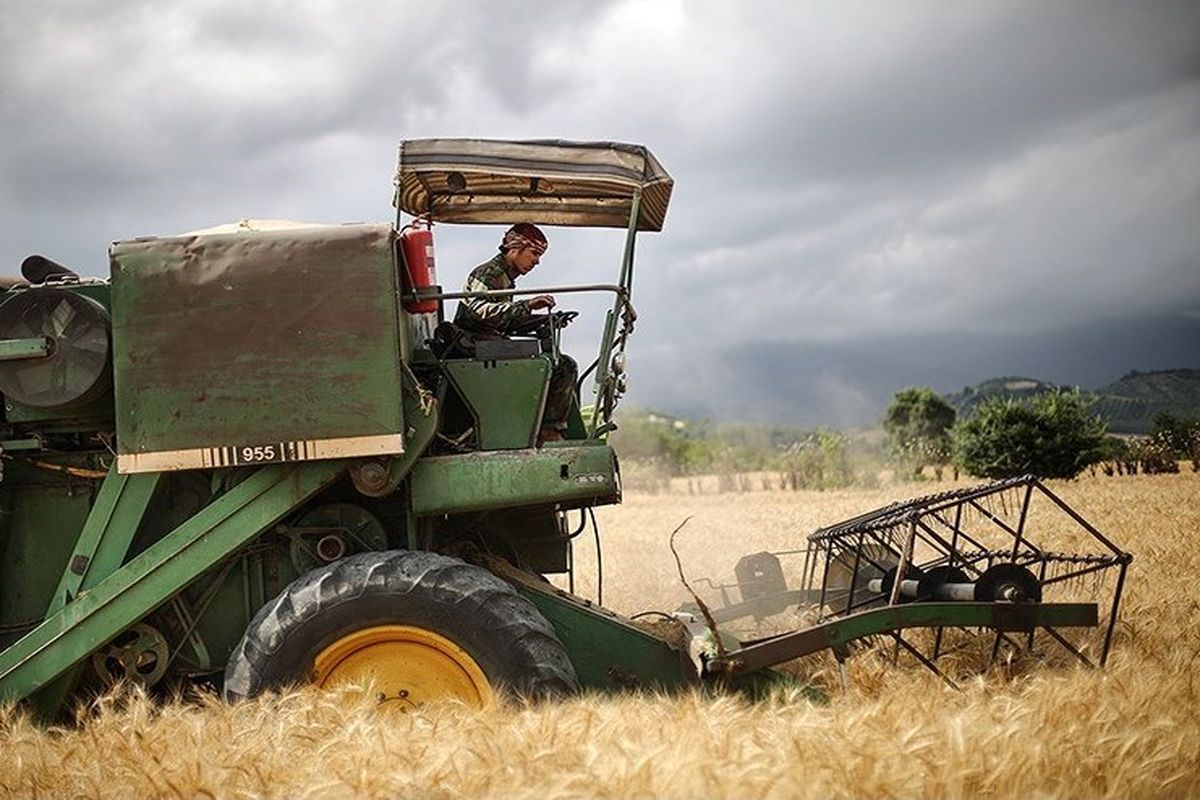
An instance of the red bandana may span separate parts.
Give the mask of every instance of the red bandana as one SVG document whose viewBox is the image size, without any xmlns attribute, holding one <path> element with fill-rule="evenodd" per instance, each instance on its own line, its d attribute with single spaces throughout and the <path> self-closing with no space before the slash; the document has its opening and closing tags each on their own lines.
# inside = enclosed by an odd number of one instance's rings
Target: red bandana
<svg viewBox="0 0 1200 800">
<path fill-rule="evenodd" d="M 548 248 L 548 243 L 529 238 L 512 231 L 505 233 L 502 246 L 505 251 L 510 250 L 531 249 L 540 256 L 545 253 Z"/>
</svg>

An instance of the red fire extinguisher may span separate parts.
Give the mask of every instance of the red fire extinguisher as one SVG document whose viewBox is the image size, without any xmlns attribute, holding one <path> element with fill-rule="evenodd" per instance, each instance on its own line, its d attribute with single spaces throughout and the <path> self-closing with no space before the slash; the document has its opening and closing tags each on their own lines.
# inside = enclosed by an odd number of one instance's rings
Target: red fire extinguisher
<svg viewBox="0 0 1200 800">
<path fill-rule="evenodd" d="M 407 281 L 406 293 L 417 293 L 420 289 L 436 287 L 437 281 L 432 233 L 428 221 L 417 220 L 402 230 L 400 237 Z M 431 313 L 438 311 L 438 299 L 426 299 L 404 302 L 404 308 L 411 313 Z"/>
</svg>

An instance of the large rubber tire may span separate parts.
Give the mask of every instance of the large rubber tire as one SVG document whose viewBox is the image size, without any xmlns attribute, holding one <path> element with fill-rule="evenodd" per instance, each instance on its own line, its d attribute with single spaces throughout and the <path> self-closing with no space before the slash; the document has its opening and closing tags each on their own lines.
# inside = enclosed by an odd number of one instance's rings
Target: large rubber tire
<svg viewBox="0 0 1200 800">
<path fill-rule="evenodd" d="M 567 694 L 579 689 L 575 671 L 560 640 L 546 619 L 508 584 L 488 571 L 447 556 L 420 551 L 386 551 L 354 555 L 303 575 L 257 612 L 231 656 L 225 670 L 223 696 L 228 702 L 251 697 L 268 690 L 312 681 L 316 657 L 334 642 L 374 626 L 388 625 L 411 626 L 446 638 L 471 656 L 496 694 L 537 698 Z"/>
</svg>

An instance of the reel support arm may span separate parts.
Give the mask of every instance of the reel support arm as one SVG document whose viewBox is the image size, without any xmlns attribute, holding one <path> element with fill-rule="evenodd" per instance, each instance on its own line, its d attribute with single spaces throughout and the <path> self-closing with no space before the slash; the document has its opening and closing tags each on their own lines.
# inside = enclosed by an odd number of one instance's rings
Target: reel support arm
<svg viewBox="0 0 1200 800">
<path fill-rule="evenodd" d="M 1041 604 L 950 602 L 946 603 L 921 603 L 883 607 L 855 613 L 804 629 L 759 642 L 728 653 L 725 657 L 710 660 L 705 667 L 706 674 L 734 676 L 762 669 L 830 648 L 838 648 L 859 638 L 911 628 L 966 627 L 986 627 L 1001 631 L 1029 632 L 1038 628 L 1094 627 L 1098 620 L 1098 609 L 1095 603 L 1063 603 Z"/>
</svg>

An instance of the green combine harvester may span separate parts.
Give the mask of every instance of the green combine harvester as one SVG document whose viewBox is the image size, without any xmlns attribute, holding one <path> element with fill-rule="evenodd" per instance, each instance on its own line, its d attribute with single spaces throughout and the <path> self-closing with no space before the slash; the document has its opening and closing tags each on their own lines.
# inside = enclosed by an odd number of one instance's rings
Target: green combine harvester
<svg viewBox="0 0 1200 800">
<path fill-rule="evenodd" d="M 321 226 L 245 224 L 176 236 L 139 238 L 111 245 L 109 280 L 83 278 L 44 257 L 30 256 L 0 295 L 0 464 L 0 702 L 23 701 L 47 719 L 118 680 L 159 688 L 204 681 L 233 701 L 289 684 L 370 685 L 381 702 L 411 704 L 446 695 L 484 705 L 505 694 L 544 696 L 578 691 L 757 685 L 779 663 L 830 647 L 841 657 L 854 640 L 884 633 L 931 666 L 961 638 L 995 633 L 995 645 L 1033 649 L 1035 630 L 1085 659 L 1107 654 L 1128 558 L 1032 478 L 908 502 L 814 533 L 803 549 L 745 557 L 715 607 L 677 611 L 657 627 L 636 623 L 554 586 L 543 576 L 563 573 L 573 587 L 572 541 L 595 520 L 592 509 L 622 499 L 618 458 L 606 440 L 626 381 L 624 352 L 636 318 L 631 301 L 636 236 L 663 226 L 674 181 L 646 148 L 627 144 L 439 139 L 403 142 L 396 181 L 397 223 Z M 517 224 L 623 228 L 627 233 L 616 284 L 520 288 L 517 295 L 600 293 L 611 301 L 594 362 L 584 375 L 562 439 L 542 442 L 538 432 L 567 312 L 540 314 L 525 336 L 482 343 L 468 356 L 454 350 L 449 301 L 490 295 L 441 291 L 431 271 L 432 223 Z M 1070 553 L 1036 544 L 1027 516 L 1033 497 L 1049 497 L 1096 552 Z M 792 614 L 799 608 L 810 616 L 800 629 L 743 643 L 713 625 Z M 1065 596 L 1080 574 L 1118 574 L 1106 604 Z M 1103 644 L 1062 632 L 1101 626 Z M 913 627 L 929 629 L 924 651 L 902 634 Z M 988 497 L 1013 499 L 1008 518 Z M 993 528 L 999 543 L 969 525 Z"/>
</svg>

